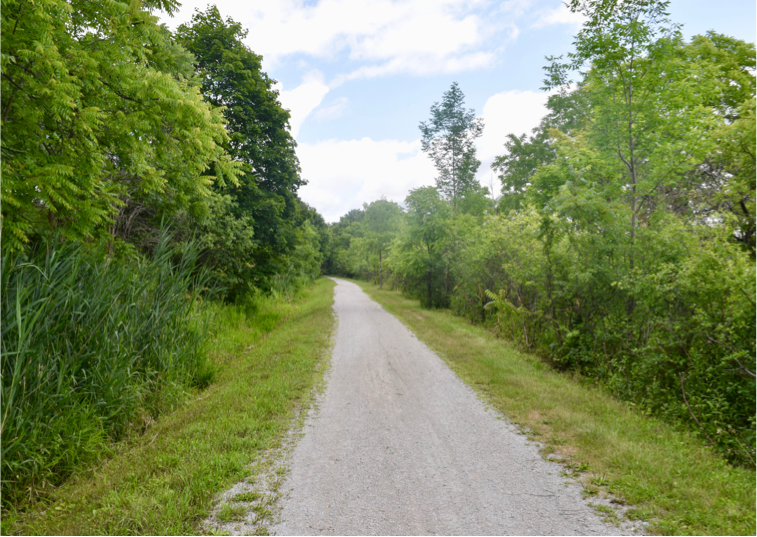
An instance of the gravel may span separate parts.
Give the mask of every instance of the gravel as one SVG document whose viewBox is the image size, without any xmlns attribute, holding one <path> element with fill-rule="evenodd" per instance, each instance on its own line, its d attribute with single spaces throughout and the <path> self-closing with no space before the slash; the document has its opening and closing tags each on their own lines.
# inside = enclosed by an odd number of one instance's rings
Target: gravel
<svg viewBox="0 0 757 537">
<path fill-rule="evenodd" d="M 581 495 L 581 486 L 561 475 L 562 467 L 539 456 L 538 447 L 486 405 L 443 362 L 394 317 L 366 296 L 355 284 L 336 279 L 335 308 L 339 323 L 328 384 L 316 408 L 305 422 L 304 435 L 291 454 L 291 470 L 283 486 L 279 523 L 268 528 L 277 535 L 388 535 L 459 534 L 620 535 L 624 530 L 604 521 Z"/>
</svg>

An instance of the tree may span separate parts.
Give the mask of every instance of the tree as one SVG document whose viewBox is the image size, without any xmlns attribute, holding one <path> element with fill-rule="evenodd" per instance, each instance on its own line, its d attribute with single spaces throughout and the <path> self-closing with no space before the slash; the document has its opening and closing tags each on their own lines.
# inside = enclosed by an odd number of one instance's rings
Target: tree
<svg viewBox="0 0 757 537">
<path fill-rule="evenodd" d="M 420 298 L 422 303 L 428 307 L 445 306 L 447 299 L 446 293 L 442 292 L 446 271 L 445 249 L 450 230 L 450 214 L 448 202 L 441 198 L 436 187 L 421 187 L 411 191 L 404 201 L 407 208 L 405 228 L 397 243 L 397 255 L 393 255 L 393 270 L 404 279 L 406 289 L 414 296 Z"/>
<path fill-rule="evenodd" d="M 738 119 L 718 129 L 712 134 L 717 140 L 720 151 L 718 157 L 727 180 L 721 183 L 723 188 L 714 196 L 718 206 L 731 212 L 736 217 L 734 238 L 749 249 L 754 257 L 755 251 L 755 215 L 757 211 L 755 196 L 755 178 L 757 174 L 755 152 L 757 137 L 755 133 L 755 98 L 751 97 L 738 108 Z"/>
<path fill-rule="evenodd" d="M 160 195 L 168 206 L 183 207 L 206 194 L 212 181 L 224 178 L 233 185 L 235 167 L 222 148 L 227 139 L 222 115 L 205 103 L 193 76 L 190 56 L 173 42 L 169 33 L 150 12 L 156 8 L 172 12 L 178 5 L 171 0 L 99 3 L 82 0 L 46 0 L 42 2 L 2 0 L 2 210 L 3 248 L 22 250 L 35 236 L 55 232 L 68 239 L 92 238 L 106 233 L 125 198 L 134 195 Z M 214 174 L 202 176 L 211 165 Z"/>
<path fill-rule="evenodd" d="M 323 270 L 325 274 L 339 275 L 351 277 L 356 276 L 348 261 L 348 252 L 355 237 L 362 237 L 363 233 L 363 223 L 365 216 L 365 211 L 362 209 L 353 209 L 341 217 L 339 221 L 329 226 L 330 237 L 329 248 L 323 264 Z"/>
<path fill-rule="evenodd" d="M 534 176 L 538 167 L 553 161 L 556 155 L 554 144 L 554 130 L 567 134 L 576 132 L 586 124 L 585 118 L 587 111 L 586 92 L 579 88 L 574 91 L 553 95 L 548 98 L 547 106 L 548 112 L 529 137 L 525 132 L 521 135 L 509 134 L 505 143 L 506 153 L 495 158 L 491 167 L 497 174 L 502 184 L 502 197 L 498 206 L 499 212 L 506 212 L 510 210 L 519 210 L 528 187 L 532 184 Z"/>
<path fill-rule="evenodd" d="M 196 11 L 190 24 L 177 28 L 177 39 L 195 56 L 196 68 L 202 79 L 202 92 L 213 105 L 223 108 L 223 115 L 229 134 L 229 140 L 225 147 L 233 159 L 245 166 L 238 185 L 223 187 L 223 192 L 232 195 L 238 207 L 238 218 L 251 217 L 258 247 L 249 252 L 249 262 L 252 267 L 252 277 L 256 286 L 266 289 L 270 288 L 273 276 L 287 269 L 289 256 L 300 241 L 297 229 L 299 206 L 296 190 L 305 183 L 300 176 L 299 162 L 295 153 L 296 143 L 290 133 L 289 112 L 283 109 L 278 99 L 278 92 L 274 88 L 275 81 L 262 71 L 262 58 L 242 43 L 248 31 L 229 17 L 224 19 L 215 6 L 210 6 L 205 12 Z"/>
<path fill-rule="evenodd" d="M 481 163 L 476 157 L 475 140 L 482 135 L 484 124 L 482 118 L 476 118 L 474 109 L 464 109 L 464 95 L 455 81 L 440 101 L 431 106 L 431 116 L 428 122 L 421 122 L 419 126 L 422 134 L 422 150 L 430 155 L 439 173 L 437 180 L 437 189 L 452 201 L 453 211 L 456 215 L 458 202 L 475 184 L 475 175 Z"/>
<path fill-rule="evenodd" d="M 653 0 L 572 0 L 567 4 L 571 11 L 584 15 L 588 19 L 574 41 L 575 51 L 568 54 L 568 61 L 550 57 L 544 89 L 565 88 L 570 83 L 569 74 L 577 70 L 582 76 L 582 85 L 590 95 L 591 107 L 587 112 L 589 140 L 601 150 L 614 154 L 625 170 L 625 186 L 630 207 L 630 234 L 633 241 L 639 224 L 640 212 L 654 210 L 654 195 L 660 188 L 675 182 L 685 170 L 702 161 L 708 150 L 706 133 L 712 128 L 711 113 L 700 105 L 713 93 L 712 77 L 703 64 L 688 61 L 684 54 L 680 28 L 668 20 L 667 1 Z"/>
<path fill-rule="evenodd" d="M 383 287 L 383 259 L 386 250 L 396 235 L 400 225 L 401 209 L 399 205 L 382 198 L 370 204 L 364 204 L 365 216 L 364 222 L 365 226 L 365 244 L 372 251 L 378 253 L 379 275 L 379 287 Z"/>
</svg>

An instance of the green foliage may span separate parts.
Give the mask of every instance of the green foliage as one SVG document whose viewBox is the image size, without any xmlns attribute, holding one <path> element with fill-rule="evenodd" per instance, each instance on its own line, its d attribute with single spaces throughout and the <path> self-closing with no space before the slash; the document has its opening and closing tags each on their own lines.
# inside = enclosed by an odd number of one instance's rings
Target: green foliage
<svg viewBox="0 0 757 537">
<path fill-rule="evenodd" d="M 443 96 L 442 101 L 431 106 L 431 117 L 428 122 L 421 122 L 420 127 L 422 135 L 422 149 L 430 155 L 438 171 L 437 189 L 452 201 L 453 212 L 457 214 L 457 204 L 467 191 L 475 186 L 475 175 L 481 162 L 476 158 L 475 140 L 482 135 L 484 126 L 482 118 L 476 118 L 473 109 L 464 109 L 464 95 L 455 81 Z"/>
<path fill-rule="evenodd" d="M 584 113 L 586 106 L 585 100 L 586 92 L 579 89 L 572 92 L 564 92 L 550 96 L 548 100 L 548 112 L 530 138 L 525 133 L 519 136 L 509 133 L 504 145 L 506 152 L 494 159 L 491 167 L 497 174 L 502 184 L 502 197 L 498 205 L 498 211 L 505 213 L 520 208 L 528 188 L 538 167 L 552 162 L 556 155 L 554 140 L 555 133 L 569 134 L 577 131 L 587 122 Z"/>
<path fill-rule="evenodd" d="M 320 275 L 323 258 L 321 242 L 322 236 L 310 220 L 306 220 L 297 229 L 296 248 L 289 257 L 286 269 L 273 278 L 273 289 L 275 296 L 289 297 L 303 286 L 311 283 Z"/>
<path fill-rule="evenodd" d="M 54 233 L 77 240 L 103 234 L 127 196 L 158 195 L 164 204 L 185 208 L 192 199 L 205 195 L 214 177 L 200 177 L 212 165 L 216 176 L 234 182 L 235 165 L 221 148 L 227 138 L 222 116 L 205 103 L 191 72 L 188 54 L 175 45 L 168 31 L 158 24 L 150 9 L 176 8 L 175 2 L 105 2 L 46 0 L 38 2 L 2 0 L 2 176 L 4 249 L 20 251 L 36 236 Z"/>
<path fill-rule="evenodd" d="M 482 319 L 496 324 L 501 334 L 550 359 L 558 368 L 576 370 L 603 381 L 614 393 L 661 418 L 690 424 L 731 460 L 754 464 L 755 351 L 754 343 L 755 277 L 753 262 L 734 244 L 724 239 L 717 231 L 691 228 L 673 216 L 660 216 L 651 227 L 640 227 L 634 247 L 629 244 L 629 225 L 627 219 L 612 220 L 613 211 L 605 217 L 587 209 L 586 228 L 566 226 L 556 219 L 546 234 L 539 213 L 530 211 L 490 220 L 465 254 L 468 279 L 459 284 L 453 297 L 454 309 L 472 319 Z M 496 313 L 496 319 L 486 318 L 483 309 Z M 637 264 L 630 268 L 626 257 L 633 255 Z"/>
<path fill-rule="evenodd" d="M 322 266 L 322 273 L 349 277 L 353 277 L 359 274 L 352 260 L 355 248 L 351 248 L 353 239 L 363 237 L 363 222 L 366 212 L 362 209 L 353 209 L 341 217 L 339 222 L 328 227 L 330 236 L 328 250 Z"/>
<path fill-rule="evenodd" d="M 755 131 L 756 120 L 755 115 L 755 96 L 738 106 L 738 119 L 730 123 L 724 124 L 714 131 L 712 135 L 719 150 L 713 157 L 716 168 L 720 173 L 716 175 L 716 182 L 712 205 L 728 212 L 733 218 L 732 224 L 734 228 L 733 237 L 755 255 L 755 216 L 757 209 L 755 202 L 755 176 L 757 176 L 755 149 L 757 142 Z"/>
<path fill-rule="evenodd" d="M 112 441 L 151 423 L 153 416 L 177 406 L 188 389 L 209 383 L 214 372 L 206 363 L 205 301 L 220 289 L 224 298 L 254 309 L 263 292 L 284 300 L 317 277 L 331 237 L 321 216 L 296 197 L 302 182 L 286 109 L 282 110 L 273 81 L 261 69 L 261 58 L 241 43 L 247 32 L 231 19 L 223 20 L 215 7 L 199 13 L 173 35 L 151 12 L 177 10 L 176 0 L 85 1 L 42 0 L 37 2 L 2 0 L 2 231 L 2 495 L 4 508 L 47 492 L 107 450 Z M 167 221 L 174 233 L 169 238 L 162 231 Z"/>
<path fill-rule="evenodd" d="M 220 194 L 213 192 L 205 200 L 203 213 L 186 215 L 189 221 L 186 225 L 193 238 L 193 242 L 201 251 L 198 261 L 210 271 L 211 283 L 228 295 L 244 295 L 252 289 L 254 265 L 249 253 L 259 246 L 254 236 L 252 220 L 249 216 L 239 216 L 239 207 L 230 195 Z"/>
<path fill-rule="evenodd" d="M 395 237 L 400 227 L 402 210 L 398 204 L 382 198 L 369 204 L 364 204 L 363 235 L 359 243 L 354 246 L 363 252 L 371 273 L 376 274 L 379 286 L 383 286 L 383 261 L 389 246 Z"/>
<path fill-rule="evenodd" d="M 441 198 L 439 191 L 433 187 L 420 187 L 410 192 L 405 201 L 407 209 L 406 225 L 395 246 L 396 253 L 392 258 L 390 265 L 400 287 L 411 296 L 419 298 L 426 307 L 443 307 L 447 305 L 448 293 L 450 282 L 449 277 L 446 248 L 449 238 L 449 225 L 451 218 L 451 210 L 449 202 Z"/>
<path fill-rule="evenodd" d="M 222 193 L 231 196 L 237 208 L 235 215 L 252 225 L 257 247 L 249 249 L 243 258 L 248 270 L 234 275 L 257 287 L 269 290 L 275 275 L 287 270 L 288 258 L 298 246 L 301 233 L 297 228 L 300 218 L 296 191 L 304 183 L 299 175 L 299 162 L 295 153 L 296 144 L 289 131 L 289 112 L 282 108 L 272 79 L 261 69 L 262 57 L 251 51 L 242 41 L 248 33 L 240 24 L 229 18 L 223 19 L 215 5 L 202 12 L 197 10 L 190 23 L 177 28 L 176 38 L 196 58 L 196 67 L 202 81 L 202 91 L 208 101 L 221 109 L 229 137 L 224 146 L 235 162 L 243 163 L 244 172 L 239 175 L 239 184 L 219 186 Z M 243 291 L 244 287 L 231 289 L 230 298 Z"/>
<path fill-rule="evenodd" d="M 203 287 L 204 276 L 193 268 L 197 250 L 187 249 L 177 265 L 172 262 L 173 253 L 167 247 L 169 237 L 164 237 L 151 261 L 106 259 L 102 250 L 89 251 L 75 244 L 35 249 L 27 255 L 5 254 L 2 261 L 1 297 L 2 331 L 2 495 L 4 507 L 49 492 L 73 471 L 104 452 L 110 441 L 121 436 L 130 424 L 138 427 L 139 417 L 147 424 L 155 415 L 178 404 L 186 388 L 207 385 L 213 373 L 205 359 L 206 329 L 201 322 L 204 314 L 196 293 Z"/>
</svg>

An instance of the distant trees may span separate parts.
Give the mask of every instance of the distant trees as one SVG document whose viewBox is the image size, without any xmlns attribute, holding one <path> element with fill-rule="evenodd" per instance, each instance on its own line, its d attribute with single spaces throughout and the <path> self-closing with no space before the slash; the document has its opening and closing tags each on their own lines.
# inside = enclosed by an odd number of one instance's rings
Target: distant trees
<svg viewBox="0 0 757 537">
<path fill-rule="evenodd" d="M 398 204 L 382 198 L 370 204 L 364 204 L 365 215 L 364 222 L 364 245 L 370 252 L 378 254 L 378 276 L 379 286 L 383 287 L 383 262 L 386 251 L 394 238 L 399 229 L 400 223 L 401 209 Z"/>
</svg>

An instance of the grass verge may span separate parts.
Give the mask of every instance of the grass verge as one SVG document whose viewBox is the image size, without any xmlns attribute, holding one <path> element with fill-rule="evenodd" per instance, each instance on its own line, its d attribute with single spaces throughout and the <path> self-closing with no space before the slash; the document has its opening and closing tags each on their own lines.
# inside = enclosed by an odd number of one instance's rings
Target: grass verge
<svg viewBox="0 0 757 537">
<path fill-rule="evenodd" d="M 216 494 L 250 475 L 252 462 L 260 454 L 276 447 L 286 432 L 297 405 L 306 399 L 326 368 L 321 367 L 330 346 L 334 323 L 332 281 L 322 278 L 291 303 L 266 301 L 252 314 L 237 306 L 222 307 L 215 317 L 220 324 L 216 331 L 214 358 L 218 371 L 215 382 L 205 390 L 197 393 L 182 407 L 151 425 L 144 434 L 117 447 L 118 453 L 99 466 L 71 480 L 46 501 L 23 513 L 3 513 L 2 534 L 122 534 L 191 534 L 203 531 L 201 524 L 211 511 Z"/>
<path fill-rule="evenodd" d="M 465 381 L 482 394 L 497 409 L 544 445 L 543 453 L 557 453 L 574 473 L 586 472 L 583 479 L 589 493 L 604 490 L 634 507 L 627 512 L 628 518 L 646 520 L 652 533 L 679 535 L 755 535 L 755 471 L 733 467 L 714 454 L 695 437 L 632 409 L 586 380 L 556 372 L 533 356 L 519 352 L 484 328 L 476 326 L 446 310 L 427 310 L 395 291 L 381 290 L 375 285 L 356 281 L 369 296 L 398 318 L 445 361 Z"/>
</svg>

